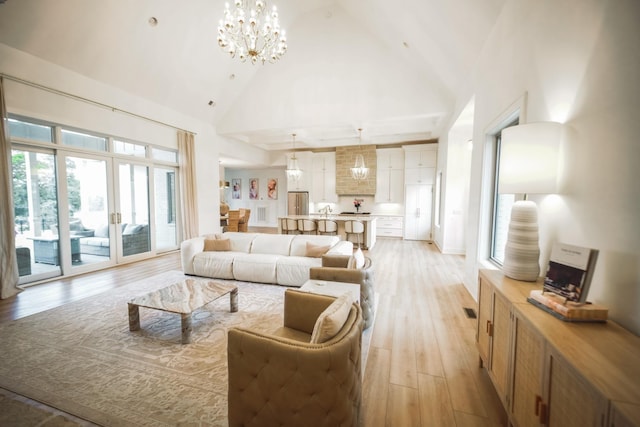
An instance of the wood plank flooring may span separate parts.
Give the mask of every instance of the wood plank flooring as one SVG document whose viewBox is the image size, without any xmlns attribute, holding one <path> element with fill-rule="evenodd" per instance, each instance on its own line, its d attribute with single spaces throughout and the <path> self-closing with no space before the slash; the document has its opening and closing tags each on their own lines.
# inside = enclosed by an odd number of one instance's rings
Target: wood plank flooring
<svg viewBox="0 0 640 427">
<path fill-rule="evenodd" d="M 371 251 L 364 251 L 375 263 L 375 283 L 378 305 L 366 370 L 363 376 L 363 426 L 438 426 L 506 426 L 506 415 L 485 371 L 479 368 L 477 351 L 474 342 L 476 321 L 465 316 L 464 306 L 476 310 L 476 304 L 462 284 L 463 256 L 442 255 L 434 245 L 421 241 L 407 241 L 382 237 Z M 7 322 L 119 287 L 157 273 L 181 268 L 179 253 L 175 252 L 155 258 L 76 277 L 57 280 L 28 288 L 14 298 L 0 301 L 0 322 Z"/>
</svg>

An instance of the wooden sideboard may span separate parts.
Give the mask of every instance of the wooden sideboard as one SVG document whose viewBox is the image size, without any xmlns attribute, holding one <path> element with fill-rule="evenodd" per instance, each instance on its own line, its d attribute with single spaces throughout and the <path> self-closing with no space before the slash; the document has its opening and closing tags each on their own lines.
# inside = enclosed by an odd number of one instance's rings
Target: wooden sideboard
<svg viewBox="0 0 640 427">
<path fill-rule="evenodd" d="M 640 338 L 612 321 L 604 323 L 565 323 L 526 301 L 531 290 L 542 289 L 542 279 L 535 283 L 518 281 L 505 277 L 499 270 L 480 270 L 478 294 L 478 318 L 476 340 L 481 366 L 485 367 L 505 408 L 510 424 L 517 427 L 542 425 L 563 427 L 604 426 L 614 427 L 640 426 Z"/>
</svg>

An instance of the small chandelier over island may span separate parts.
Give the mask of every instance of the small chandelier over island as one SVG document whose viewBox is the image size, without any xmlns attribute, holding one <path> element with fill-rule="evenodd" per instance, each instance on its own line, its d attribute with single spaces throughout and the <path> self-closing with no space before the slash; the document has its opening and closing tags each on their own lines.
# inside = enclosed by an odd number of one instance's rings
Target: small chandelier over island
<svg viewBox="0 0 640 427">
<path fill-rule="evenodd" d="M 296 134 L 294 133 L 292 134 L 293 140 L 293 153 L 291 158 L 287 165 L 286 174 L 289 179 L 298 182 L 302 175 L 302 171 L 298 165 L 298 161 L 295 155 L 295 140 Z"/>
<path fill-rule="evenodd" d="M 271 12 L 266 12 L 266 2 L 262 0 L 234 0 L 235 9 L 231 11 L 229 3 L 225 3 L 224 18 L 220 20 L 218 27 L 218 45 L 233 58 L 237 56 L 243 62 L 250 60 L 252 64 L 269 62 L 274 63 L 286 53 L 287 49 L 286 31 L 280 28 L 277 7 L 273 6 Z"/>
<path fill-rule="evenodd" d="M 354 167 L 351 168 L 351 173 L 354 180 L 361 181 L 367 179 L 369 172 L 369 168 L 367 168 L 365 164 L 364 157 L 362 153 L 358 153 L 355 158 L 355 162 Z M 358 128 L 359 136 L 359 145 L 360 151 L 362 151 L 361 138 L 362 128 Z"/>
</svg>

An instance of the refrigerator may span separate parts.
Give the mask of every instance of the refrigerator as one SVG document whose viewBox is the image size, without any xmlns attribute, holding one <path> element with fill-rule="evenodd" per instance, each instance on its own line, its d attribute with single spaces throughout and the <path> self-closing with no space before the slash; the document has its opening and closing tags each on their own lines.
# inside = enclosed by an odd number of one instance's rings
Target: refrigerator
<svg viewBox="0 0 640 427">
<path fill-rule="evenodd" d="M 306 191 L 289 191 L 288 194 L 288 203 L 287 207 L 288 211 L 288 215 L 309 215 L 309 193 Z"/>
</svg>

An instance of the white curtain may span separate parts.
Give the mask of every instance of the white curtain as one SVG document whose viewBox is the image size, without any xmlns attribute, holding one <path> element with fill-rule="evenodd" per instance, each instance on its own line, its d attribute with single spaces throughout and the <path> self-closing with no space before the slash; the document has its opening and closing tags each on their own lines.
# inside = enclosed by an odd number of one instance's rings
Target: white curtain
<svg viewBox="0 0 640 427">
<path fill-rule="evenodd" d="M 195 160 L 194 133 L 179 130 L 178 135 L 179 163 L 180 168 L 179 171 L 180 176 L 182 215 L 182 233 L 184 240 L 199 236 L 199 228 L 197 202 L 197 192 L 196 179 Z"/>
<path fill-rule="evenodd" d="M 19 278 L 16 252 L 15 245 L 15 234 L 13 208 L 11 148 L 8 136 L 7 111 L 5 103 L 3 79 L 0 76 L 0 160 L 5 166 L 0 168 L 0 193 L 4 194 L 4 203 L 0 207 L 0 299 L 5 299 L 13 296 L 23 290 L 17 287 Z"/>
</svg>

